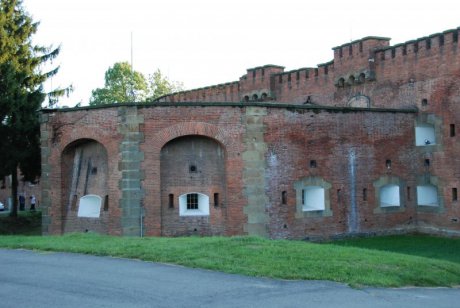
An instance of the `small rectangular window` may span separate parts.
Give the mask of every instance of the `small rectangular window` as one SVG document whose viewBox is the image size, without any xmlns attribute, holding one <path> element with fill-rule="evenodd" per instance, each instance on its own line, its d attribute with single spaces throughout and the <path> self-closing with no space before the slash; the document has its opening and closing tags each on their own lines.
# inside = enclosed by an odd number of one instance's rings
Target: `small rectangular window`
<svg viewBox="0 0 460 308">
<path fill-rule="evenodd" d="M 365 187 L 363 190 L 363 201 L 367 201 L 367 190 Z"/>
<path fill-rule="evenodd" d="M 187 210 L 198 210 L 198 194 L 192 193 L 187 195 Z"/>
<path fill-rule="evenodd" d="M 458 201 L 457 188 L 452 188 L 452 201 Z"/>
<path fill-rule="evenodd" d="M 282 203 L 283 205 L 287 204 L 287 193 L 286 191 L 282 191 L 282 197 L 281 195 Z"/>
<path fill-rule="evenodd" d="M 305 205 L 305 190 L 302 189 L 301 194 L 301 204 L 304 205 Z"/>
<path fill-rule="evenodd" d="M 456 134 L 455 124 L 450 124 L 450 137 L 454 137 Z"/>
<path fill-rule="evenodd" d="M 430 159 L 425 159 L 424 162 L 424 166 L 429 167 L 430 165 Z"/>
<path fill-rule="evenodd" d="M 363 52 L 363 43 L 361 40 L 359 43 L 359 52 Z"/>
<path fill-rule="evenodd" d="M 316 168 L 317 167 L 317 163 L 316 160 L 311 160 L 310 163 L 310 167 L 312 168 Z"/>
<path fill-rule="evenodd" d="M 169 194 L 169 198 L 168 207 L 170 208 L 174 208 L 174 194 Z"/>
<path fill-rule="evenodd" d="M 410 201 L 411 201 L 411 187 L 408 186 L 406 191 L 407 193 L 407 200 Z"/>
<path fill-rule="evenodd" d="M 391 168 L 391 162 L 392 164 L 391 160 L 387 159 L 386 162 L 386 168 L 389 169 Z"/>
<path fill-rule="evenodd" d="M 106 195 L 104 201 L 104 206 L 103 210 L 106 211 L 108 211 L 109 207 L 109 197 L 110 196 Z"/>
<path fill-rule="evenodd" d="M 214 206 L 217 207 L 219 206 L 219 193 L 214 193 Z"/>
<path fill-rule="evenodd" d="M 279 75 L 279 83 L 282 83 L 283 82 L 283 78 L 282 75 Z"/>
</svg>

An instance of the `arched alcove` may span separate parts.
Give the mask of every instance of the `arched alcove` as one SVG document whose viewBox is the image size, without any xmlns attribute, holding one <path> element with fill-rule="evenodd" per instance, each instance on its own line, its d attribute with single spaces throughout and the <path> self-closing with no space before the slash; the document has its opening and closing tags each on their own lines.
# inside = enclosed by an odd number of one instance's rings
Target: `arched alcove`
<svg viewBox="0 0 460 308">
<path fill-rule="evenodd" d="M 100 233 L 108 233 L 108 205 L 110 197 L 108 193 L 108 157 L 107 152 L 104 146 L 98 142 L 92 139 L 79 139 L 66 146 L 61 155 L 61 188 L 62 194 L 61 198 L 62 216 L 62 233 L 92 231 Z"/>
<path fill-rule="evenodd" d="M 225 229 L 226 209 L 225 203 L 226 197 L 226 154 L 224 146 L 215 140 L 208 137 L 196 135 L 189 135 L 176 138 L 165 144 L 161 150 L 160 159 L 161 205 L 161 217 L 162 235 L 171 236 L 178 236 L 198 234 L 203 235 L 212 235 L 223 234 Z M 219 196 L 219 206 L 209 207 L 209 196 L 215 196 Z M 170 195 L 176 196 L 177 207 L 171 207 Z"/>
</svg>

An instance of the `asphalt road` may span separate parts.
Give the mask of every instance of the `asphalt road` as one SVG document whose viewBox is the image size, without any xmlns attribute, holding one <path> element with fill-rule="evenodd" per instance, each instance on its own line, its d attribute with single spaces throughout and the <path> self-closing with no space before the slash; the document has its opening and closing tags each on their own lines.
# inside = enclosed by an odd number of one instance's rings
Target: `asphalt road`
<svg viewBox="0 0 460 308">
<path fill-rule="evenodd" d="M 370 307 L 374 308 L 387 307 L 460 307 L 460 288 L 415 288 L 393 289 L 365 288 L 357 290 L 342 284 L 323 281 L 289 281 L 255 278 L 196 269 L 191 269 L 178 266 L 106 257 L 99 257 L 75 254 L 40 252 L 0 249 L 0 307 L 48 307 L 221 307 L 337 307 L 346 308 Z"/>
</svg>

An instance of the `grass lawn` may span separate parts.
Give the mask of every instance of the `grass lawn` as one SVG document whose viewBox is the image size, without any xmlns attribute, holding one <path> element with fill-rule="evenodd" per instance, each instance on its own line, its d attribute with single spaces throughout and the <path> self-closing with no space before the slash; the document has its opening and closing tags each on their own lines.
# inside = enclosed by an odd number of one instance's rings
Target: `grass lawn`
<svg viewBox="0 0 460 308">
<path fill-rule="evenodd" d="M 62 251 L 139 259 L 149 261 L 178 264 L 186 266 L 246 275 L 287 279 L 328 280 L 346 283 L 356 287 L 367 285 L 372 286 L 396 287 L 407 286 L 460 286 L 460 239 L 450 239 L 418 235 L 406 236 L 377 237 L 318 244 L 301 241 L 270 240 L 254 237 L 212 237 L 156 238 L 133 238 L 104 236 L 93 234 L 71 234 L 63 236 L 0 236 L 0 247 L 34 249 L 49 251 Z"/>
<path fill-rule="evenodd" d="M 11 235 L 15 234 L 28 235 L 41 235 L 41 211 L 32 212 L 28 211 L 18 211 L 18 217 L 14 218 L 9 216 L 11 214 L 8 212 L 0 212 L 0 235 Z"/>
</svg>

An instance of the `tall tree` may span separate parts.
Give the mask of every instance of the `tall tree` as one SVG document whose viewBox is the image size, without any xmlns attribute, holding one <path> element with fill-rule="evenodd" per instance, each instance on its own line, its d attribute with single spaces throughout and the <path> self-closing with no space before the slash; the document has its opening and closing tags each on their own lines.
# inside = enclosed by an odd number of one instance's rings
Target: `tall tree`
<svg viewBox="0 0 460 308">
<path fill-rule="evenodd" d="M 149 75 L 148 86 L 148 92 L 146 101 L 151 102 L 160 97 L 174 92 L 178 92 L 183 90 L 183 85 L 181 82 L 171 81 L 165 76 L 163 76 L 161 72 L 158 68 L 153 74 Z"/>
<path fill-rule="evenodd" d="M 105 84 L 104 88 L 98 88 L 92 91 L 92 95 L 90 99 L 90 105 L 95 105 L 119 103 L 130 102 L 141 102 L 145 100 L 147 89 L 147 83 L 142 73 L 136 71 L 132 71 L 130 64 L 127 62 L 117 62 L 105 72 Z"/>
<path fill-rule="evenodd" d="M 48 94 L 50 104 L 55 103 L 57 97 L 64 94 L 69 89 L 58 89 L 50 93 L 43 92 L 43 83 L 58 72 L 58 67 L 43 73 L 40 68 L 59 54 L 59 48 L 55 48 L 39 46 L 32 43 L 32 36 L 36 33 L 39 24 L 33 21 L 29 14 L 24 10 L 21 0 L 1 0 L 0 5 L 0 134 L 1 138 L 0 147 L 0 177 L 12 175 L 12 192 L 13 206 L 11 216 L 17 216 L 18 174 L 17 170 L 20 170 L 24 180 L 35 181 L 40 174 L 39 110 L 44 100 Z"/>
<path fill-rule="evenodd" d="M 181 91 L 183 87 L 182 83 L 171 81 L 161 73 L 159 69 L 152 74 L 147 81 L 142 73 L 132 70 L 129 62 L 117 62 L 105 72 L 105 86 L 102 88 L 98 88 L 92 91 L 92 95 L 90 99 L 90 105 L 97 105 L 118 103 L 131 102 L 150 102 L 161 96 L 177 91 Z"/>
</svg>

